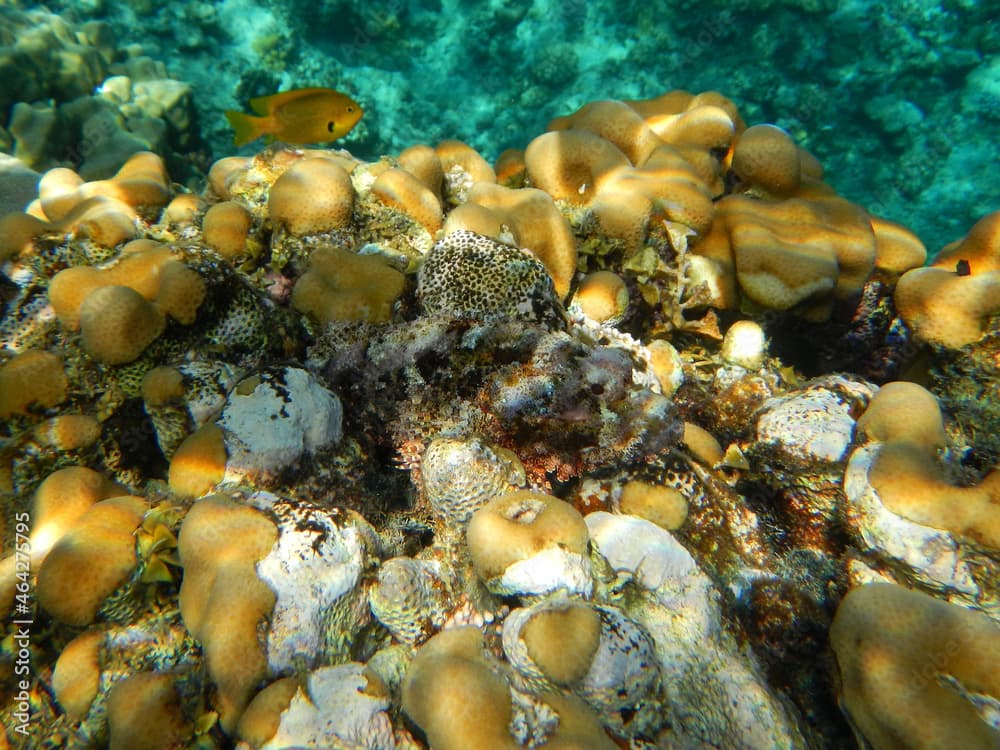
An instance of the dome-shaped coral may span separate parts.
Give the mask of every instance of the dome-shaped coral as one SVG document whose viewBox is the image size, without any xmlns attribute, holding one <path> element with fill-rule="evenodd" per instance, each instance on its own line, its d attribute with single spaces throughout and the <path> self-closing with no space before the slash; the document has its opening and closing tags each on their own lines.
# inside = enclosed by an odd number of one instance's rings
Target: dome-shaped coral
<svg viewBox="0 0 1000 750">
<path fill-rule="evenodd" d="M 127 286 L 110 285 L 100 287 L 89 294 L 80 307 L 79 316 L 83 347 L 94 358 L 106 364 L 117 365 L 134 361 L 164 330 L 166 323 L 163 314 L 139 293 Z"/>
<path fill-rule="evenodd" d="M 384 256 L 358 254 L 333 246 L 316 248 L 310 256 L 308 270 L 296 283 L 292 292 L 292 305 L 296 310 L 312 316 L 322 324 L 337 321 L 351 321 L 386 322 L 391 320 L 393 305 L 405 289 L 406 279 Z"/>
<path fill-rule="evenodd" d="M 355 197 L 354 189 L 349 175 L 345 169 L 330 159 L 318 157 L 300 160 L 283 172 L 271 187 L 268 200 L 268 213 L 273 223 L 285 226 L 290 234 L 298 237 L 351 226 Z"/>
<path fill-rule="evenodd" d="M 379 175 L 372 186 L 372 192 L 380 201 L 401 211 L 409 216 L 433 235 L 440 228 L 443 220 L 440 201 L 436 194 L 423 182 L 406 170 L 392 168 Z"/>
<path fill-rule="evenodd" d="M 234 260 L 246 252 L 247 241 L 252 225 L 252 218 L 248 210 L 239 202 L 231 201 L 224 201 L 211 206 L 205 214 L 203 220 L 203 239 L 206 244 L 228 260 Z"/>
</svg>

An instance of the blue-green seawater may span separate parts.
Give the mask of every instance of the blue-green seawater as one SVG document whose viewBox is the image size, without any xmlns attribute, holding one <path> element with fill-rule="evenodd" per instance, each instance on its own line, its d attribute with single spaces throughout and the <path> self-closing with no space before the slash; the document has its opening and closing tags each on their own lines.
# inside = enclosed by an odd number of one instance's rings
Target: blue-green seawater
<svg viewBox="0 0 1000 750">
<path fill-rule="evenodd" d="M 996 161 L 1000 119 L 1000 2 L 905 0 L 882 4 L 857 0 L 755 1 L 541 0 L 388 2 L 272 0 L 182 0 L 173 2 L 79 0 L 47 3 L 49 9 L 111 23 L 119 46 L 137 44 L 178 78 L 193 83 L 202 134 L 215 158 L 235 152 L 222 110 L 244 108 L 249 97 L 307 85 L 331 86 L 352 94 L 367 110 L 361 124 L 340 144 L 365 159 L 396 152 L 413 143 L 458 138 L 471 144 L 491 160 L 506 147 L 524 147 L 551 119 L 594 99 L 651 97 L 672 89 L 718 90 L 735 101 L 747 123 L 771 122 L 784 128 L 823 162 L 828 180 L 842 195 L 917 231 L 932 252 L 964 234 L 978 218 L 1000 207 L 1000 172 Z"/>
</svg>

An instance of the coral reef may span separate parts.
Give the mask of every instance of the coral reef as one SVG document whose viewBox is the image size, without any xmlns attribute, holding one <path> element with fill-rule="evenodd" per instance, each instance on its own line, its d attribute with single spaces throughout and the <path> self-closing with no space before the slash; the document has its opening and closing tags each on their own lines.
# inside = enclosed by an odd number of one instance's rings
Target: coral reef
<svg viewBox="0 0 1000 750">
<path fill-rule="evenodd" d="M 0 319 L 0 612 L 32 616 L 31 681 L 0 704 L 5 729 L 29 705 L 28 746 L 242 748 L 336 747 L 419 748 L 846 748 L 856 736 L 873 747 L 921 747 L 899 683 L 923 650 L 948 650 L 913 697 L 937 721 L 934 731 L 972 746 L 996 744 L 996 648 L 969 656 L 941 641 L 948 622 L 964 627 L 961 645 L 997 639 L 1000 547 L 995 393 L 975 390 L 996 383 L 996 216 L 987 217 L 929 267 L 914 235 L 835 193 L 818 161 L 786 130 L 767 123 L 749 127 L 733 102 L 716 92 L 671 91 L 649 99 L 590 101 L 493 166 L 469 144 L 447 139 L 368 162 L 344 151 L 273 146 L 214 163 L 197 195 L 173 183 L 162 158 L 142 151 L 101 180 L 59 166 L 44 172 L 37 204 L 3 219 L 4 318 Z M 950 285 L 972 283 L 944 321 L 920 278 L 938 274 Z M 0 682 L 13 685 L 19 657 L 11 631 L 0 652 Z M 547 61 L 551 80 L 578 62 L 564 50 Z M 897 377 L 907 368 L 925 372 L 930 390 Z M 322 13 L 364 13 L 352 3 L 329 3 Z M 392 36 L 391 17 L 371 34 Z"/>
<path fill-rule="evenodd" d="M 354 96 L 368 112 L 347 146 L 367 158 L 400 151 L 416 142 L 459 137 L 493 160 L 506 148 L 523 146 L 555 112 L 566 112 L 597 98 L 639 99 L 660 92 L 665 82 L 695 90 L 724 90 L 739 103 L 749 121 L 775 123 L 821 158 L 839 192 L 877 213 L 909 224 L 933 252 L 957 237 L 979 218 L 996 208 L 1000 185 L 990 168 L 989 132 L 1000 116 L 997 54 L 1000 44 L 988 4 L 916 0 L 873 8 L 864 2 L 758 0 L 735 5 L 719 0 L 678 2 L 655 10 L 640 3 L 487 3 L 463 9 L 436 2 L 368 5 L 354 1 L 234 0 L 220 4 L 191 0 L 160 5 L 144 0 L 113 4 L 96 0 L 55 0 L 50 6 L 111 27 L 114 40 L 138 45 L 191 87 L 202 130 L 216 155 L 226 154 L 232 136 L 221 113 L 256 97 L 303 85 L 336 85 Z M 19 98 L 28 104 L 45 100 L 32 93 Z M 23 79 L 44 87 L 32 70 Z"/>
<path fill-rule="evenodd" d="M 151 150 L 166 158 L 178 181 L 195 175 L 194 164 L 207 158 L 207 150 L 201 140 L 191 84 L 172 78 L 163 64 L 143 54 L 140 48 L 122 45 L 111 24 L 98 19 L 79 24 L 41 9 L 19 10 L 7 7 L 0 11 L 0 71 L 8 82 L 0 96 L 0 143 L 28 168 L 41 171 L 59 165 L 69 165 L 88 179 L 109 177 L 134 153 Z M 24 207 L 3 204 L 2 212 Z"/>
</svg>

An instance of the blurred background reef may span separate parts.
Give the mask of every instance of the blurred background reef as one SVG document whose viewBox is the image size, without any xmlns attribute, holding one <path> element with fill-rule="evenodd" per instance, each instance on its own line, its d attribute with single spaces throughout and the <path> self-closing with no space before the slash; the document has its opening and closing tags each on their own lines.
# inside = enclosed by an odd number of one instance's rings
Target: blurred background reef
<svg viewBox="0 0 1000 750">
<path fill-rule="evenodd" d="M 1000 31 L 993 2 L 915 0 L 891 3 L 768 0 L 735 2 L 681 0 L 673 3 L 498 0 L 463 4 L 457 2 L 237 0 L 179 2 L 60 0 L 45 5 L 3 2 L 0 15 L 0 151 L 14 154 L 36 172 L 64 164 L 89 179 L 109 176 L 132 153 L 149 148 L 165 157 L 172 176 L 196 188 L 211 161 L 234 151 L 224 109 L 244 109 L 249 98 L 299 86 L 331 86 L 360 100 L 368 114 L 342 144 L 361 159 L 396 153 L 412 143 L 461 138 L 492 161 L 504 148 L 522 147 L 553 118 L 592 100 L 645 98 L 673 89 L 718 90 L 735 101 L 748 124 L 772 121 L 822 161 L 829 181 L 842 195 L 915 230 L 933 254 L 1000 203 L 1000 175 L 995 168 L 995 134 L 1000 122 Z M 24 181 L 8 180 L 0 192 L 4 210 L 16 210 L 31 176 L 21 173 Z"/>
</svg>

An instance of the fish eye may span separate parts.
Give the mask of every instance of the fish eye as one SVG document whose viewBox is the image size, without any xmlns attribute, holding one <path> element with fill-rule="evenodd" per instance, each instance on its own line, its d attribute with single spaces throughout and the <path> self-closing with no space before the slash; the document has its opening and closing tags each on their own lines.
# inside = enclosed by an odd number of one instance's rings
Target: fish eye
<svg viewBox="0 0 1000 750">
<path fill-rule="evenodd" d="M 355 110 L 354 109 L 352 106 L 349 106 L 347 109 L 348 112 L 351 113 Z"/>
<path fill-rule="evenodd" d="M 333 121 L 329 121 L 327 125 L 328 132 L 332 133 L 334 130 L 335 125 Z"/>
</svg>

